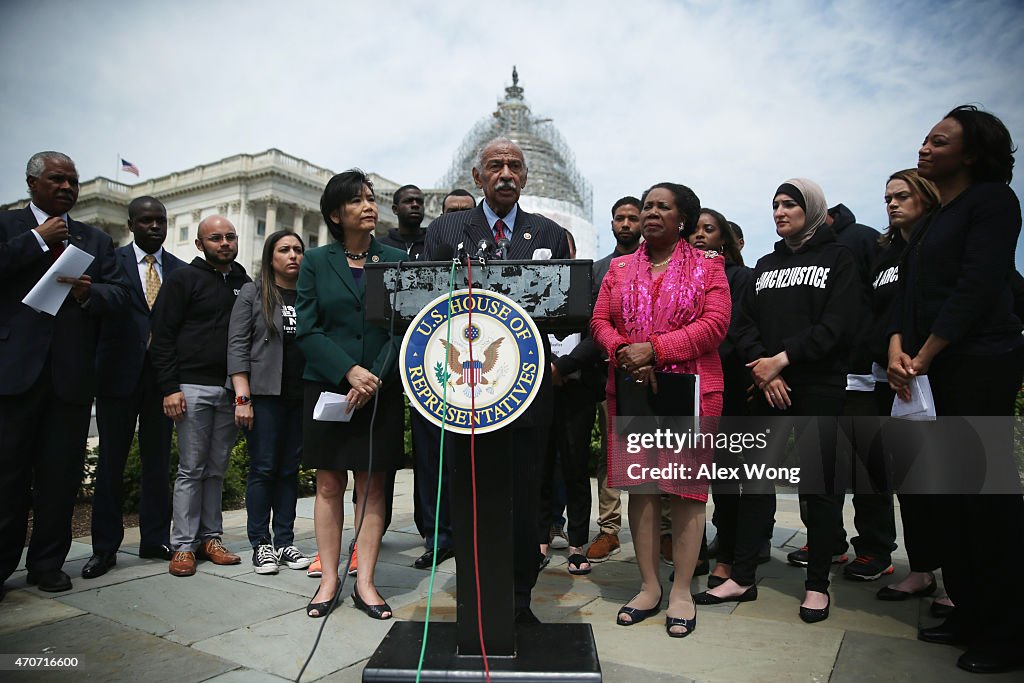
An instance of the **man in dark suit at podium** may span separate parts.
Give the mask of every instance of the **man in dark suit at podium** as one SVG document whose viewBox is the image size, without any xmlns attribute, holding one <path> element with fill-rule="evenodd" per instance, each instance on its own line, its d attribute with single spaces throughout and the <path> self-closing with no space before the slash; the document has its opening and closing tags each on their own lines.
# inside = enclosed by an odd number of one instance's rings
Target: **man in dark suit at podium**
<svg viewBox="0 0 1024 683">
<path fill-rule="evenodd" d="M 511 140 L 497 137 L 483 147 L 472 170 L 474 181 L 484 194 L 484 200 L 473 209 L 444 214 L 433 221 L 427 229 L 426 252 L 433 260 L 442 244 L 457 252 L 460 242 L 470 254 L 476 254 L 480 243 L 484 241 L 493 252 L 499 240 L 508 239 L 507 259 L 529 260 L 534 258 L 569 259 L 569 249 L 563 228 L 545 217 L 528 213 L 518 206 L 520 195 L 527 182 L 527 166 L 522 150 Z M 512 459 L 513 535 L 515 614 L 517 623 L 532 623 L 538 621 L 530 609 L 530 596 L 537 577 L 540 560 L 538 519 L 539 505 L 539 469 L 552 414 L 551 367 L 546 367 L 540 390 L 530 408 L 507 428 L 477 439 L 486 442 L 491 455 L 507 456 Z M 470 541 L 470 533 L 456 537 L 456 545 L 464 549 Z M 468 439 L 449 436 L 455 448 L 465 445 Z"/>
<path fill-rule="evenodd" d="M 30 503 L 33 511 L 33 531 L 26 562 L 28 583 L 50 593 L 71 589 L 71 580 L 62 568 L 71 544 L 71 524 L 76 496 L 81 480 L 93 397 L 95 393 L 95 356 L 100 318 L 109 315 L 122 315 L 128 300 L 127 284 L 117 270 L 113 242 L 107 234 L 67 216 L 78 199 L 79 177 L 72 159 L 58 152 L 39 152 L 29 160 L 25 174 L 32 202 L 24 209 L 0 212 L 0 598 L 3 583 L 17 567 L 25 540 Z M 71 245 L 95 257 L 79 279 L 60 278 L 71 287 L 56 315 L 38 312 L 21 302 L 62 253 Z"/>
<path fill-rule="evenodd" d="M 164 205 L 152 196 L 135 198 L 128 207 L 128 227 L 133 236 L 133 242 L 116 250 L 118 269 L 130 285 L 129 316 L 103 320 L 96 360 L 98 377 L 97 422 L 100 440 L 92 510 L 92 532 L 93 554 L 82 570 L 83 579 L 100 577 L 114 566 L 124 530 L 122 515 L 124 469 L 138 421 L 139 449 L 141 463 L 140 538 L 139 557 L 170 561 L 172 553 L 169 544 L 170 506 L 169 461 L 173 422 L 162 413 L 162 397 L 148 353 L 151 325 L 150 313 L 164 278 L 185 263 L 162 248 L 167 235 L 167 215 Z"/>
</svg>

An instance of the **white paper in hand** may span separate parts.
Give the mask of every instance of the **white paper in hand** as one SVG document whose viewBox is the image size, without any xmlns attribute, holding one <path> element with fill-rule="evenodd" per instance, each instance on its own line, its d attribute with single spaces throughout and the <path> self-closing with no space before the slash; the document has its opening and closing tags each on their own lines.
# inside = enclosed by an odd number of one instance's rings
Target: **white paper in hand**
<svg viewBox="0 0 1024 683">
<path fill-rule="evenodd" d="M 57 282 L 57 276 L 79 279 L 95 258 L 92 255 L 70 244 L 21 302 L 39 312 L 55 316 L 72 288 L 71 284 Z"/>
<path fill-rule="evenodd" d="M 936 419 L 935 405 L 928 376 L 923 375 L 910 378 L 909 386 L 911 394 L 910 401 L 904 401 L 897 396 L 894 400 L 891 412 L 892 417 L 918 421 L 932 421 Z"/>
<path fill-rule="evenodd" d="M 349 422 L 353 414 L 348 411 L 348 401 L 346 396 L 339 394 L 325 391 L 321 393 L 314 408 L 313 417 L 314 421 Z"/>
</svg>

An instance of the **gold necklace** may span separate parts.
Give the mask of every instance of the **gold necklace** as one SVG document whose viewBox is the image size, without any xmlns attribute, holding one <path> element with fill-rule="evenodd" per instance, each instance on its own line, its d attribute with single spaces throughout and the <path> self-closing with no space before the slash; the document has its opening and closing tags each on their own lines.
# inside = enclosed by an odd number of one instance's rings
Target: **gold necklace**
<svg viewBox="0 0 1024 683">
<path fill-rule="evenodd" d="M 651 265 L 652 268 L 656 268 L 661 267 L 669 263 L 672 259 L 672 255 L 670 253 L 669 257 L 662 261 L 656 263 L 652 262 Z"/>
</svg>

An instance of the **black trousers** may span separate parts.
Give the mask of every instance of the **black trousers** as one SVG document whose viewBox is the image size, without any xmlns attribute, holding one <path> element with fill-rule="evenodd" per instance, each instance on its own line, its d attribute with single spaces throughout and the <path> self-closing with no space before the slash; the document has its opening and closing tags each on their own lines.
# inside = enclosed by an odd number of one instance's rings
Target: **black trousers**
<svg viewBox="0 0 1024 683">
<path fill-rule="evenodd" d="M 1024 583 L 1015 580 L 1024 561 L 1024 499 L 1019 495 L 974 495 L 946 495 L 931 523 L 943 532 L 941 563 L 945 588 L 956 607 L 952 620 L 972 638 L 972 644 L 996 643 L 1007 648 L 1024 648 Z M 928 371 L 938 415 L 1008 416 L 1013 414 L 1014 402 L 1024 374 L 1024 350 L 989 357 L 939 356 Z"/>
<path fill-rule="evenodd" d="M 825 493 L 800 493 L 800 502 L 807 529 L 809 556 L 805 586 L 807 590 L 824 592 L 828 589 L 832 550 L 842 539 L 841 493 L 828 493 L 836 480 L 835 448 L 837 423 L 836 418 L 842 409 L 842 398 L 794 386 L 791 394 L 792 406 L 786 411 L 773 410 L 761 397 L 756 398 L 754 411 L 760 419 L 745 421 L 752 432 L 767 432 L 767 447 L 760 453 L 745 452 L 746 463 L 762 462 L 769 466 L 777 466 L 782 462 L 790 433 L 795 430 L 797 451 L 801 470 L 801 488 Z M 744 481 L 735 506 L 720 511 L 719 541 L 726 555 L 733 558 L 732 579 L 746 587 L 755 583 L 758 552 L 764 540 L 765 530 L 774 515 L 775 504 L 774 484 L 760 480 Z"/>
<path fill-rule="evenodd" d="M 141 544 L 147 546 L 168 545 L 171 510 L 171 490 L 169 468 L 173 422 L 163 414 L 162 393 L 158 388 L 154 371 L 147 357 L 136 389 L 127 397 L 98 397 L 96 411 L 100 442 L 92 511 L 92 535 L 93 551 L 97 553 L 115 552 L 121 545 L 124 532 L 122 512 L 123 498 L 123 480 L 126 461 L 138 424 L 139 449 L 141 462 L 141 496 L 139 507 Z"/>
<path fill-rule="evenodd" d="M 950 504 L 946 496 L 931 494 L 911 494 L 897 493 L 900 504 L 900 514 L 903 526 L 903 540 L 907 553 L 911 571 L 920 572 L 933 572 L 941 567 L 941 555 L 946 532 L 933 523 L 941 508 Z M 895 394 L 886 382 L 878 382 L 875 387 L 874 396 L 877 414 L 884 417 L 890 415 Z M 914 429 L 919 425 L 900 424 L 893 421 L 886 428 L 899 430 Z M 898 484 L 907 463 L 894 469 L 894 484 Z M 887 444 L 889 449 L 902 449 L 898 435 Z"/>
<path fill-rule="evenodd" d="M 587 467 L 590 453 L 590 440 L 596 417 L 596 403 L 592 398 L 593 392 L 579 381 L 570 380 L 562 386 L 554 388 L 554 409 L 553 422 L 548 435 L 541 472 L 539 519 L 539 532 L 542 543 L 547 543 L 550 528 L 553 524 L 551 499 L 553 495 L 556 461 L 560 466 L 566 493 L 566 502 L 568 539 L 571 546 L 583 547 L 588 542 L 591 505 L 591 491 L 589 475 Z"/>
<path fill-rule="evenodd" d="M 450 475 L 446 466 L 441 474 L 441 486 L 440 505 L 437 504 L 437 494 L 440 457 L 440 429 L 421 415 L 414 407 L 410 405 L 409 412 L 415 461 L 414 484 L 415 523 L 427 549 L 432 549 L 434 545 L 434 529 L 436 521 L 438 529 L 437 544 L 439 548 L 453 548 L 453 538 L 450 497 L 451 493 Z"/>
<path fill-rule="evenodd" d="M 35 382 L 24 394 L 0 397 L 0 582 L 6 580 L 18 566 L 26 536 L 29 507 L 33 512 L 33 531 L 26 562 L 27 570 L 34 572 L 61 570 L 71 544 L 71 525 L 77 493 L 81 484 L 90 417 L 90 404 L 68 403 L 54 392 L 49 360 Z"/>
<path fill-rule="evenodd" d="M 873 556 L 883 560 L 891 560 L 891 554 L 897 547 L 893 495 L 885 474 L 885 462 L 881 452 L 872 449 L 879 443 L 875 438 L 879 422 L 873 418 L 878 416 L 875 392 L 846 391 L 843 407 L 843 415 L 839 421 L 840 431 L 850 445 L 841 461 L 843 467 L 849 467 L 851 486 L 853 490 L 854 522 L 858 535 L 851 540 L 857 556 Z M 845 552 L 848 546 L 844 530 L 840 545 L 831 552 L 838 554 Z M 856 475 L 858 471 L 866 474 L 865 481 L 860 481 Z"/>
</svg>

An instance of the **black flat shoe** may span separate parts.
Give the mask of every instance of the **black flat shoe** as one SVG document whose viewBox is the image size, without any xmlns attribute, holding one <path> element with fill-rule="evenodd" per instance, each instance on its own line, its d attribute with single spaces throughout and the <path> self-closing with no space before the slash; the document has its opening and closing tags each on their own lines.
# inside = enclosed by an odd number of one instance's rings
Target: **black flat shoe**
<svg viewBox="0 0 1024 683">
<path fill-rule="evenodd" d="M 389 605 L 385 602 L 381 604 L 373 605 L 369 605 L 362 600 L 358 593 L 358 589 L 354 587 L 352 595 L 353 602 L 356 607 L 372 618 L 378 620 L 386 620 L 391 619 L 393 615 L 393 611 Z M 387 616 L 383 616 L 386 611 Z"/>
<path fill-rule="evenodd" d="M 725 598 L 714 595 L 706 591 L 693 595 L 694 602 L 698 605 L 716 605 L 731 602 L 745 602 L 757 600 L 757 587 L 755 583 L 749 587 L 741 594 L 737 596 Z"/>
<path fill-rule="evenodd" d="M 830 601 L 830 596 L 827 592 L 828 602 L 825 608 L 815 609 L 817 608 L 809 608 L 801 606 L 799 609 L 799 617 L 806 623 L 815 623 L 823 621 L 829 617 Z"/>
<path fill-rule="evenodd" d="M 439 565 L 448 559 L 454 558 L 455 554 L 453 550 L 449 548 L 441 548 L 436 550 L 432 549 L 425 552 L 413 562 L 413 567 L 419 569 L 430 569 L 434 563 L 435 553 L 436 555 L 436 564 Z"/>
<path fill-rule="evenodd" d="M 168 561 L 172 559 L 174 553 L 170 547 L 164 544 L 158 545 L 140 545 L 138 557 L 142 559 L 156 559 Z"/>
<path fill-rule="evenodd" d="M 925 642 L 947 645 L 959 645 L 966 644 L 968 639 L 961 628 L 949 625 L 948 621 L 940 625 L 931 628 L 921 629 L 918 632 L 918 639 Z"/>
<path fill-rule="evenodd" d="M 87 579 L 97 578 L 103 575 L 116 565 L 116 551 L 105 553 L 94 553 L 83 567 L 81 571 L 82 578 Z"/>
<path fill-rule="evenodd" d="M 932 595 L 938 586 L 933 578 L 930 583 L 924 588 L 911 592 L 902 591 L 886 586 L 880 589 L 876 594 L 876 598 L 883 601 L 904 601 L 913 597 L 924 597 Z"/>
<path fill-rule="evenodd" d="M 623 606 L 618 612 L 616 619 L 617 624 L 623 626 L 631 626 L 641 622 L 647 618 L 655 615 L 660 612 L 663 593 L 660 593 L 658 601 L 655 606 L 649 609 L 642 609 Z M 631 621 L 623 621 L 622 616 L 628 616 Z"/>
<path fill-rule="evenodd" d="M 72 589 L 72 583 L 70 578 L 66 573 L 61 570 L 54 570 L 45 572 L 27 572 L 26 581 L 29 585 L 36 585 L 41 591 L 48 592 L 62 592 Z"/>
<path fill-rule="evenodd" d="M 682 638 L 686 637 L 695 631 L 697 619 L 696 621 L 696 615 L 691 619 L 678 618 L 666 616 L 666 620 L 665 624 L 666 632 L 670 637 L 677 638 Z M 687 630 L 683 632 L 674 632 L 670 629 L 674 627 L 682 627 Z"/>
</svg>

